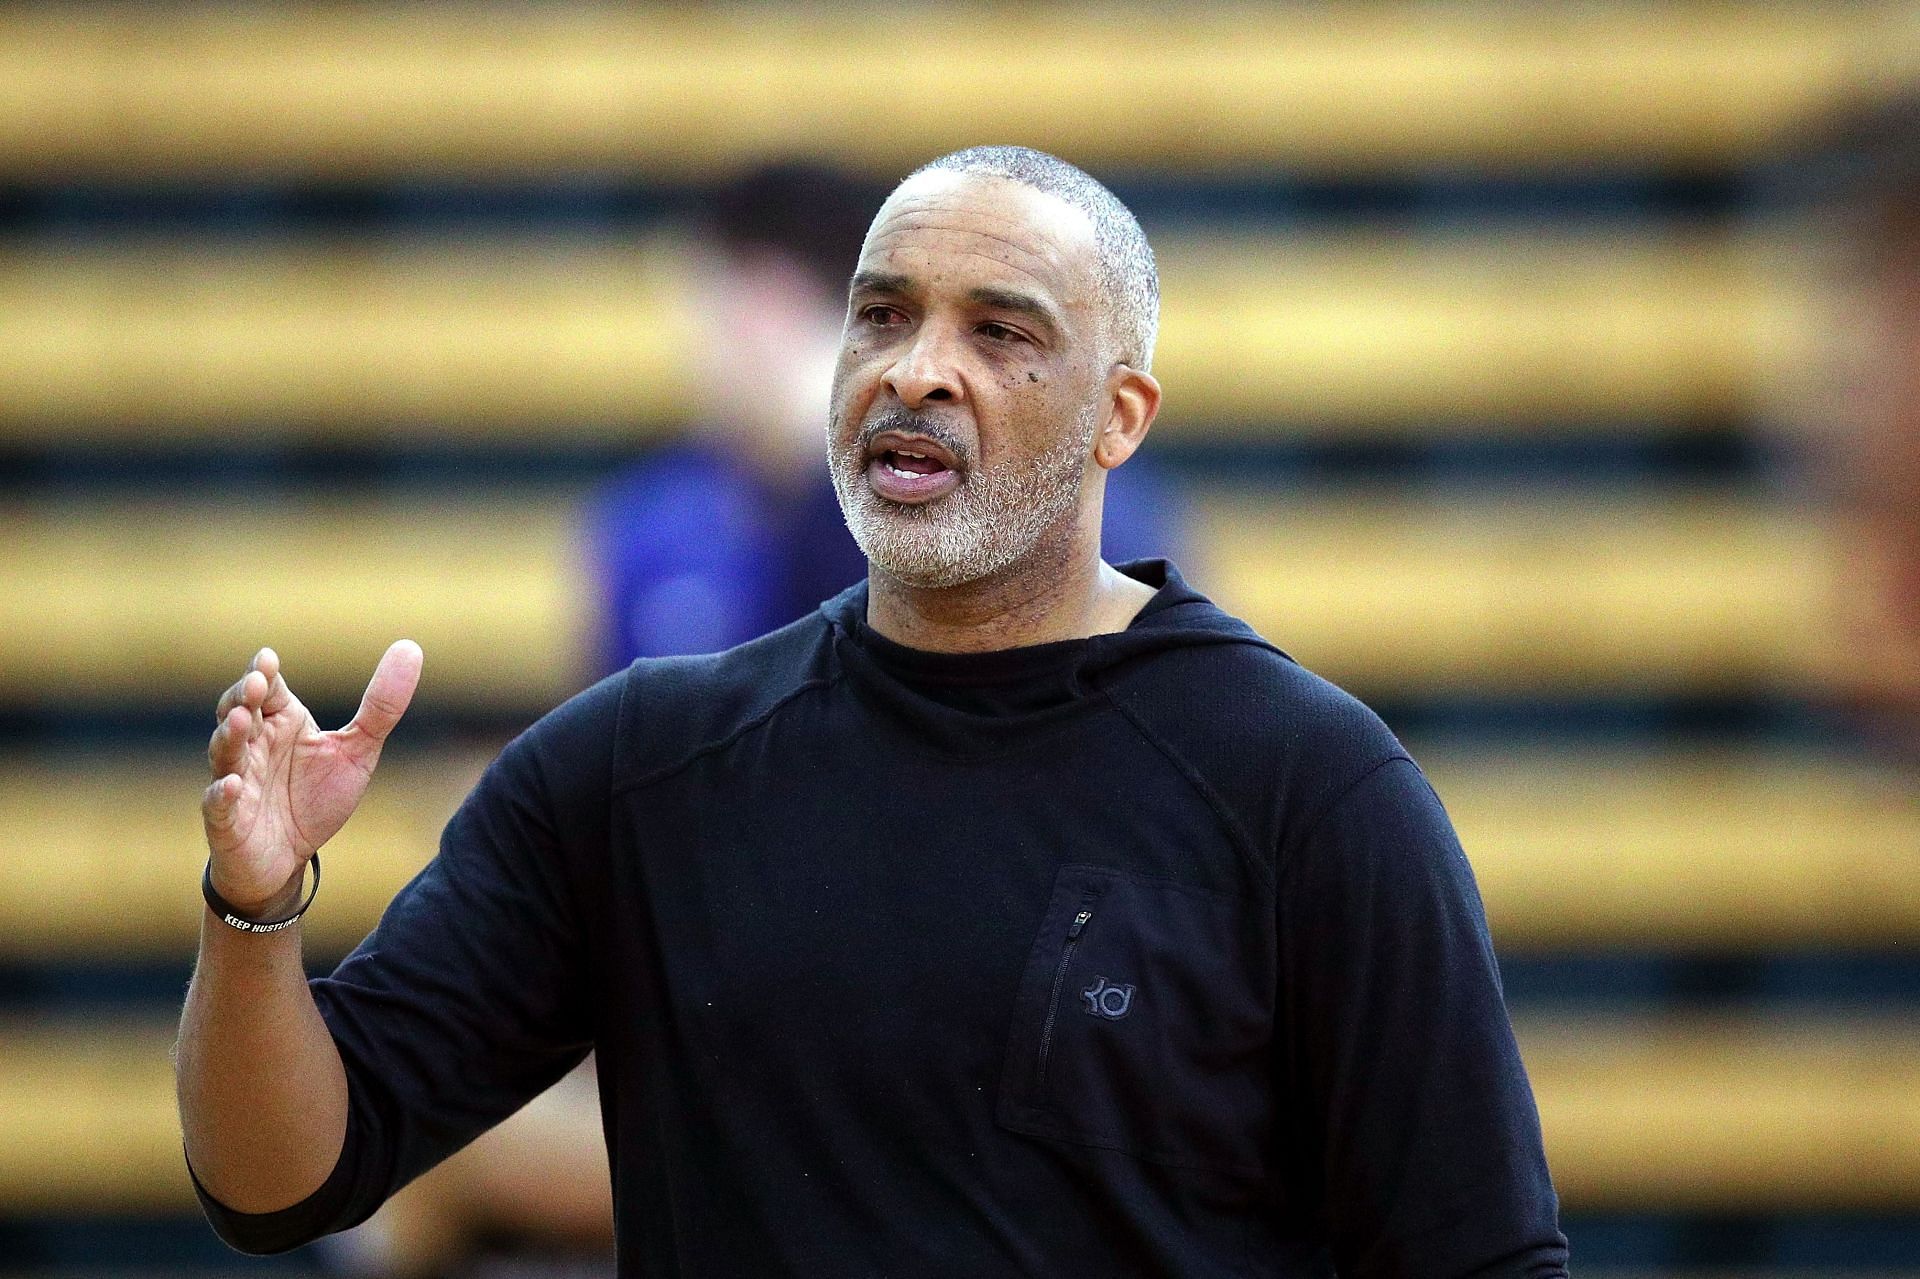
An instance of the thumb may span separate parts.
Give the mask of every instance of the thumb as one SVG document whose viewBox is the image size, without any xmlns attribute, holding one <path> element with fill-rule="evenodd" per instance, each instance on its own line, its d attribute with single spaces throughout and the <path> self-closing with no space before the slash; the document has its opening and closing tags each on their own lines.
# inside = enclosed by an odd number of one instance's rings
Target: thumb
<svg viewBox="0 0 1920 1279">
<path fill-rule="evenodd" d="M 358 744 L 363 757 L 376 757 L 382 744 L 407 709 L 419 682 L 423 663 L 423 651 L 412 640 L 399 640 L 389 647 L 376 667 L 356 714 L 340 735 Z"/>
</svg>

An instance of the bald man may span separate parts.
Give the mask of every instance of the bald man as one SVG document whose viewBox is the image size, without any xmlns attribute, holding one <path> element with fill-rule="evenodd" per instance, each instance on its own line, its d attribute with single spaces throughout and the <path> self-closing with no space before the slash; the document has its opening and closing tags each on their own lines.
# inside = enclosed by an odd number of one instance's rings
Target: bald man
<svg viewBox="0 0 1920 1279">
<path fill-rule="evenodd" d="M 1023 148 L 977 148 L 938 159 L 903 182 L 878 211 L 852 279 L 826 430 L 829 466 L 846 520 L 869 563 L 868 579 L 793 625 L 717 656 L 644 660 L 566 703 L 506 748 L 447 827 L 440 853 L 333 976 L 307 984 L 297 951 L 304 865 L 349 816 L 419 677 L 420 650 L 395 644 L 345 730 L 319 732 L 266 649 L 221 700 L 204 806 L 211 857 L 200 963 L 184 1014 L 178 1069 L 187 1154 L 211 1220 L 238 1247 L 273 1252 L 361 1220 L 387 1196 L 596 1050 L 623 1276 L 1558 1276 L 1566 1257 L 1529 1087 L 1511 1036 L 1480 905 L 1464 857 L 1427 782 L 1380 720 L 1200 596 L 1165 560 L 1109 565 L 1098 554 L 1104 478 L 1140 448 L 1161 402 L 1150 368 L 1159 298 L 1151 250 L 1125 206 L 1072 165 Z"/>
</svg>

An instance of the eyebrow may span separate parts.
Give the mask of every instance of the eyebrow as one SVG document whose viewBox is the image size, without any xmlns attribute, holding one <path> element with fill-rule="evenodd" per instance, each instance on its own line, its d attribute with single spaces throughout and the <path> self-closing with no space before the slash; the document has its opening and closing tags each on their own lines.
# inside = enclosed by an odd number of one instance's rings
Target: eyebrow
<svg viewBox="0 0 1920 1279">
<path fill-rule="evenodd" d="M 855 273 L 850 281 L 850 293 L 872 292 L 905 295 L 914 292 L 911 281 L 907 276 L 894 273 L 863 270 Z"/>
<path fill-rule="evenodd" d="M 1045 326 L 1051 333 L 1058 334 L 1061 330 L 1060 318 L 1054 309 L 1039 298 L 1019 291 L 987 286 L 970 289 L 967 297 L 974 303 L 1026 316 Z"/>
<path fill-rule="evenodd" d="M 1055 336 L 1062 331 L 1061 318 L 1055 309 L 1035 296 L 1016 290 L 993 286 L 978 286 L 968 291 L 967 298 L 972 303 L 1026 316 L 1044 326 Z M 850 285 L 850 294 L 873 293 L 911 297 L 919 292 L 913 280 L 904 274 L 864 270 L 854 273 Z"/>
</svg>

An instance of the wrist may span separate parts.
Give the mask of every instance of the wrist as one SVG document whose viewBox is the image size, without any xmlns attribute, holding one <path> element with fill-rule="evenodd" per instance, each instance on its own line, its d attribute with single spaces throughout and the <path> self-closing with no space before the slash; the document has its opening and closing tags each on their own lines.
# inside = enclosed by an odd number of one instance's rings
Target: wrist
<svg viewBox="0 0 1920 1279">
<path fill-rule="evenodd" d="M 316 854 L 300 867 L 278 891 L 263 899 L 229 897 L 215 882 L 211 858 L 203 875 L 202 889 L 209 911 L 225 923 L 243 932 L 271 932 L 289 926 L 303 914 L 317 892 L 319 876 L 319 862 Z M 307 888 L 309 864 L 312 868 L 311 890 Z"/>
</svg>

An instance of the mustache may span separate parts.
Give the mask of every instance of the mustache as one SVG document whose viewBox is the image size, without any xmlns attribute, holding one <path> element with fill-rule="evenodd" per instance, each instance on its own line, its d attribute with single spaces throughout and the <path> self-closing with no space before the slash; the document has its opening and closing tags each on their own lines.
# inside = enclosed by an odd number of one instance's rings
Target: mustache
<svg viewBox="0 0 1920 1279">
<path fill-rule="evenodd" d="M 965 467 L 971 469 L 974 460 L 967 444 L 932 414 L 903 408 L 891 408 L 868 420 L 860 432 L 858 446 L 863 455 L 870 454 L 873 442 L 881 434 L 889 431 L 922 436 L 945 448 Z"/>
</svg>

